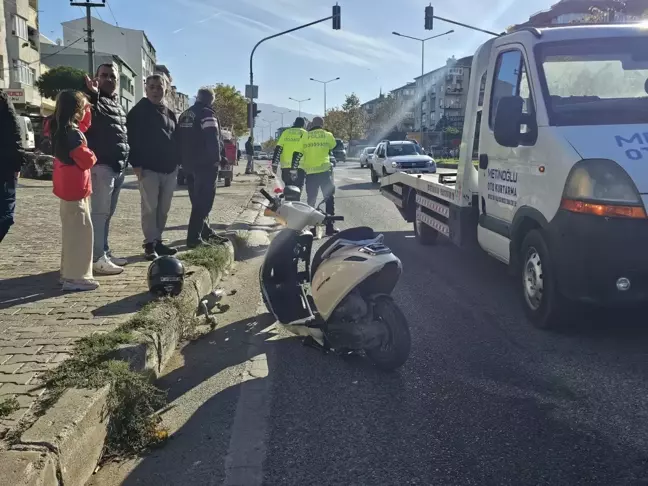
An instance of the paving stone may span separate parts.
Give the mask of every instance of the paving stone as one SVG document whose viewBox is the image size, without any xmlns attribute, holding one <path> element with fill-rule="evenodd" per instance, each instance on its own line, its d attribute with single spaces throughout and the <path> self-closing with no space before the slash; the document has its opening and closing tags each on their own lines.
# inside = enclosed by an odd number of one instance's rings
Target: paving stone
<svg viewBox="0 0 648 486">
<path fill-rule="evenodd" d="M 29 383 L 37 374 L 33 372 L 29 373 L 21 373 L 5 374 L 0 372 L 0 383 L 13 383 L 19 385 L 25 385 Z"/>
<path fill-rule="evenodd" d="M 15 355 L 19 354 L 28 355 L 34 355 L 39 352 L 43 348 L 40 346 L 12 347 L 6 347 L 0 346 L 0 355 Z"/>
<path fill-rule="evenodd" d="M 11 356 L 5 363 L 6 364 L 23 363 L 27 362 L 38 363 L 44 363 L 52 361 L 56 357 L 55 353 L 40 353 L 36 355 L 15 355 Z"/>
<path fill-rule="evenodd" d="M 14 373 L 24 365 L 21 363 L 15 363 L 13 364 L 0 365 L 0 374 L 10 374 Z"/>
<path fill-rule="evenodd" d="M 0 386 L 0 400 L 7 396 L 22 395 L 40 396 L 46 389 L 40 384 L 36 384 L 32 383 L 24 385 L 22 385 L 11 383 L 2 383 Z"/>
</svg>

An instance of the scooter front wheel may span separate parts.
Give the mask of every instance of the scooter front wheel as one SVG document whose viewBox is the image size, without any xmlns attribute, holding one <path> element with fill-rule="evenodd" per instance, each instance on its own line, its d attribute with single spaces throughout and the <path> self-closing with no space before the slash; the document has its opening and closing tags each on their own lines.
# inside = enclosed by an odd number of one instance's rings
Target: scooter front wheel
<svg viewBox="0 0 648 486">
<path fill-rule="evenodd" d="M 407 360 L 409 356 L 411 347 L 411 339 L 408 322 L 402 312 L 390 296 L 380 296 L 375 301 L 373 310 L 374 320 L 377 325 L 381 325 L 385 327 L 385 334 L 384 338 L 379 346 L 369 349 L 364 349 L 369 360 L 377 367 L 383 370 L 388 371 L 393 370 L 403 365 Z"/>
</svg>

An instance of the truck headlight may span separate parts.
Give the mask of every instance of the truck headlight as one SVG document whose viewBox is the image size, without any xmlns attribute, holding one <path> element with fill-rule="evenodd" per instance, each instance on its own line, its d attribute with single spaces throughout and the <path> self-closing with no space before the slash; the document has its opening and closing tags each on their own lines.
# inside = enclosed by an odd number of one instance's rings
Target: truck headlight
<svg viewBox="0 0 648 486">
<path fill-rule="evenodd" d="M 434 168 L 435 166 L 436 165 L 434 160 L 431 160 L 427 162 L 428 169 L 429 168 Z"/>
<path fill-rule="evenodd" d="M 585 159 L 576 163 L 570 172 L 565 185 L 561 207 L 572 212 L 590 214 L 607 217 L 620 217 L 646 219 L 646 214 L 639 193 L 632 179 L 618 163 L 607 159 Z"/>
<path fill-rule="evenodd" d="M 392 162 L 391 165 L 394 169 L 395 168 L 399 167 L 399 164 L 396 162 Z"/>
</svg>

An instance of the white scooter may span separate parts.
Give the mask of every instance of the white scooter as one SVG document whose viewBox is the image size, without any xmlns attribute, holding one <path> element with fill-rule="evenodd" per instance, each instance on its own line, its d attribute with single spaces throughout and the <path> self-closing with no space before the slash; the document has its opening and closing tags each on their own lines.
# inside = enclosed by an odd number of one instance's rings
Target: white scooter
<svg viewBox="0 0 648 486">
<path fill-rule="evenodd" d="M 275 197 L 261 190 L 270 203 L 265 213 L 285 226 L 276 236 L 270 246 L 260 271 L 260 287 L 266 306 L 276 319 L 294 334 L 306 336 L 306 342 L 342 354 L 362 352 L 378 367 L 385 370 L 392 370 L 404 364 L 410 353 L 411 341 L 408 322 L 390 295 L 397 283 L 402 271 L 401 261 L 383 243 L 383 235 L 376 235 L 370 227 L 351 228 L 341 232 L 321 246 L 310 263 L 313 235 L 307 228 L 333 221 L 341 221 L 344 217 L 327 215 L 319 210 L 299 201 L 301 191 L 293 186 L 287 186 L 282 195 Z"/>
</svg>

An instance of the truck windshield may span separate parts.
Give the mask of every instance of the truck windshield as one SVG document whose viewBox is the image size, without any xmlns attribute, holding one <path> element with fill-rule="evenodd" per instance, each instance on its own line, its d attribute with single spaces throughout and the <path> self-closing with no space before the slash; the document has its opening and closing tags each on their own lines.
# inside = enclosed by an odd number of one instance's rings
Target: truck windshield
<svg viewBox="0 0 648 486">
<path fill-rule="evenodd" d="M 403 144 L 392 144 L 388 145 L 387 150 L 387 156 L 390 157 L 402 156 L 411 155 L 418 155 L 418 152 L 415 143 L 405 143 Z"/>
<path fill-rule="evenodd" d="M 556 126 L 624 124 L 648 123 L 648 37 L 627 37 L 622 38 L 590 39 L 549 43 L 537 45 L 536 52 L 538 66 L 541 76 L 551 125 Z"/>
</svg>

